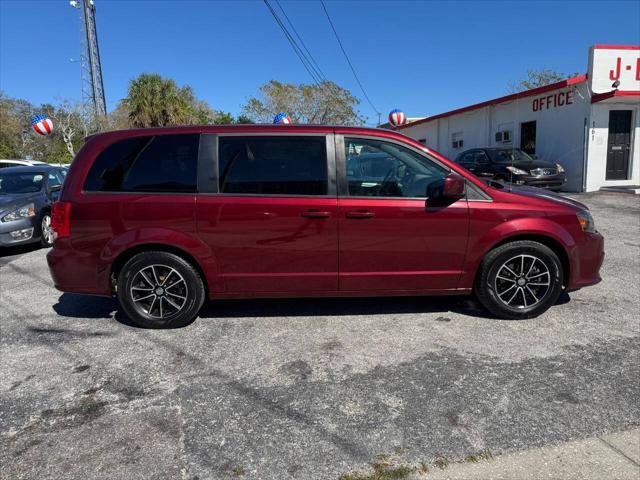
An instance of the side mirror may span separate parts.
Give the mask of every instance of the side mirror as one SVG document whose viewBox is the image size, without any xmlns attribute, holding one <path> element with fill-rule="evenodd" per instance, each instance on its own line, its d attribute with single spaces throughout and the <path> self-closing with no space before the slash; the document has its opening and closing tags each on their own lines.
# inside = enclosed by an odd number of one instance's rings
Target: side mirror
<svg viewBox="0 0 640 480">
<path fill-rule="evenodd" d="M 464 197 L 466 193 L 466 182 L 465 178 L 458 174 L 452 172 L 443 179 L 432 183 L 427 188 L 427 205 L 442 204 L 452 203 Z"/>
<path fill-rule="evenodd" d="M 51 197 L 59 196 L 62 186 L 60 185 L 53 185 L 49 187 L 48 188 L 48 196 Z"/>
</svg>

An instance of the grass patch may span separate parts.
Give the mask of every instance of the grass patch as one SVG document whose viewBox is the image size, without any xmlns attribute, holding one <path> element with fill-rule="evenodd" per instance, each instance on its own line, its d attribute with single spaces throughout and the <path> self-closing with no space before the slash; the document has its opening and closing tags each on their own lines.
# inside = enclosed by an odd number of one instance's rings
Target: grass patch
<svg viewBox="0 0 640 480">
<path fill-rule="evenodd" d="M 449 466 L 450 462 L 447 457 L 443 456 L 438 456 L 433 462 L 435 466 L 441 469 L 445 469 Z"/>
<path fill-rule="evenodd" d="M 493 459 L 493 455 L 490 450 L 486 449 L 478 453 L 469 455 L 464 458 L 464 462 L 471 463 L 476 463 L 482 460 L 489 460 Z"/>
<path fill-rule="evenodd" d="M 244 476 L 246 472 L 243 466 L 237 466 L 233 468 L 232 473 L 237 477 Z"/>
<path fill-rule="evenodd" d="M 371 464 L 372 472 L 357 472 L 345 473 L 339 476 L 338 480 L 398 480 L 403 479 L 416 472 L 417 468 L 411 466 L 394 464 L 390 459 L 390 455 L 386 454 L 381 454 L 376 456 L 376 461 Z"/>
<path fill-rule="evenodd" d="M 230 473 L 233 477 L 241 477 L 245 476 L 246 472 L 245 468 L 241 465 L 234 466 L 232 469 L 230 465 L 227 465 L 225 468 L 226 471 Z"/>
<path fill-rule="evenodd" d="M 415 473 L 422 475 L 427 475 L 431 468 L 435 467 L 444 470 L 453 463 L 477 463 L 481 461 L 491 460 L 495 457 L 490 450 L 486 449 L 477 453 L 468 455 L 461 459 L 451 460 L 443 455 L 438 455 L 432 463 L 423 461 L 414 466 L 403 464 L 399 464 L 392 459 L 390 455 L 386 454 L 380 454 L 376 456 L 375 460 L 371 465 L 371 470 L 366 472 L 360 471 L 345 473 L 339 476 L 337 480 L 399 480 L 404 479 Z"/>
</svg>

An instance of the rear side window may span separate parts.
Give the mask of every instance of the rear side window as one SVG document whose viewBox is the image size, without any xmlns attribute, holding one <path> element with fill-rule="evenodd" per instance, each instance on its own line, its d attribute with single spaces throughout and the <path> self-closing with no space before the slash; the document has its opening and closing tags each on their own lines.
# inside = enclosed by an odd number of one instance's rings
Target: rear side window
<svg viewBox="0 0 640 480">
<path fill-rule="evenodd" d="M 154 137 L 134 137 L 110 145 L 97 157 L 86 179 L 84 187 L 85 191 L 126 192 L 192 192 L 196 193 L 197 177 L 197 163 L 199 134 L 187 135 L 162 135 Z"/>
<path fill-rule="evenodd" d="M 324 136 L 306 137 L 299 136 L 245 137 L 234 136 L 219 138 L 219 192 L 224 193 L 278 195 L 326 195 L 328 179 L 327 168 L 326 140 Z"/>
</svg>

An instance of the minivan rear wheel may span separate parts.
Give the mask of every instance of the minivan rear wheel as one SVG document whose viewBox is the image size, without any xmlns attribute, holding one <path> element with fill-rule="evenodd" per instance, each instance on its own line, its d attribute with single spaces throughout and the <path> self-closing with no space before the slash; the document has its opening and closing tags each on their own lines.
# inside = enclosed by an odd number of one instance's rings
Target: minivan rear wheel
<svg viewBox="0 0 640 480">
<path fill-rule="evenodd" d="M 196 317 L 205 300 L 204 284 L 199 273 L 191 264 L 181 257 L 172 253 L 157 251 L 150 251 L 137 254 L 127 261 L 119 273 L 117 281 L 117 296 L 121 306 L 128 317 L 134 324 L 147 328 L 175 328 L 184 326 L 192 322 Z"/>
<path fill-rule="evenodd" d="M 475 287 L 475 292 L 478 299 L 491 313 L 500 318 L 511 319 L 522 319 L 538 316 L 556 303 L 562 291 L 563 279 L 563 269 L 558 256 L 546 245 L 533 241 L 516 241 L 500 246 L 489 252 L 482 263 Z"/>
</svg>

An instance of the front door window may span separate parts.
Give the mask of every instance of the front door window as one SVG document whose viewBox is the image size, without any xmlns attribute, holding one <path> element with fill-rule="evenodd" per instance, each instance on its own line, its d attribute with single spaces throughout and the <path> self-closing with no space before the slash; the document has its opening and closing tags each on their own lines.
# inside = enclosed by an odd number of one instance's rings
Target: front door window
<svg viewBox="0 0 640 480">
<path fill-rule="evenodd" d="M 390 142 L 368 139 L 356 139 L 346 138 L 345 143 L 345 148 L 347 171 L 347 178 L 350 196 L 423 198 L 427 196 L 427 188 L 433 183 L 442 180 L 447 174 L 446 170 L 413 151 Z"/>
</svg>

